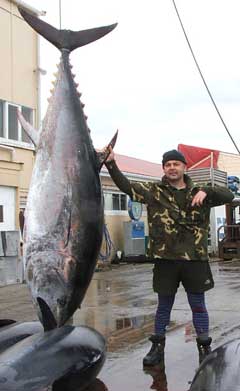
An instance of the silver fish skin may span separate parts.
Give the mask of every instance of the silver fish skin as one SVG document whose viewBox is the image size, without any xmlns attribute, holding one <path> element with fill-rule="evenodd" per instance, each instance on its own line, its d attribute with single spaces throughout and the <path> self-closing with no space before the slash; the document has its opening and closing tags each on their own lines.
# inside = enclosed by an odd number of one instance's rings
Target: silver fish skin
<svg viewBox="0 0 240 391">
<path fill-rule="evenodd" d="M 10 347 L 0 354 L 0 387 L 1 391 L 41 391 L 52 385 L 53 391 L 78 391 L 83 389 L 96 378 L 103 365 L 106 358 L 106 343 L 104 338 L 96 331 L 87 327 L 73 327 L 68 325 L 45 332 L 39 332 L 22 340 Z"/>
<path fill-rule="evenodd" d="M 85 116 L 71 69 L 69 58 L 71 50 L 97 39 L 112 30 L 115 26 L 75 32 L 58 30 L 21 9 L 20 13 L 29 24 L 58 47 L 62 51 L 54 88 L 40 134 L 32 136 L 33 141 L 37 140 L 36 157 L 28 197 L 25 217 L 24 240 L 24 253 L 26 278 L 34 302 L 38 310 L 38 316 L 43 325 L 45 330 L 63 326 L 81 304 L 94 271 L 102 240 L 104 218 L 103 195 L 99 175 L 99 171 L 102 164 L 93 146 Z M 26 122 L 19 113 L 19 120 L 28 132 Z"/>
<path fill-rule="evenodd" d="M 204 359 L 195 375 L 193 380 L 189 391 L 240 391 L 240 338 L 227 342 L 214 350 Z"/>
<path fill-rule="evenodd" d="M 0 328 L 0 353 L 1 353 L 18 342 L 26 338 L 43 330 L 41 323 L 36 321 L 31 321 L 33 322 L 24 322 L 22 323 L 16 322 L 10 325 L 3 327 Z"/>
</svg>

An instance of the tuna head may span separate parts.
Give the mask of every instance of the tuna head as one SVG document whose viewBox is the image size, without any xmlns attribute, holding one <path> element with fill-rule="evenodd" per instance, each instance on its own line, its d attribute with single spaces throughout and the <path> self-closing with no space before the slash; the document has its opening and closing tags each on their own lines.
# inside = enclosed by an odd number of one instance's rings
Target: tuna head
<svg viewBox="0 0 240 391">
<path fill-rule="evenodd" d="M 39 253 L 35 255 L 31 254 L 31 260 L 27 263 L 26 272 L 26 276 L 33 300 L 38 312 L 38 316 L 45 330 L 49 330 L 64 325 L 73 314 L 78 307 L 82 300 L 88 285 L 92 272 L 91 270 L 82 270 L 82 274 L 77 269 L 77 263 L 73 257 L 60 254 L 56 252 L 49 253 L 49 252 Z"/>
</svg>

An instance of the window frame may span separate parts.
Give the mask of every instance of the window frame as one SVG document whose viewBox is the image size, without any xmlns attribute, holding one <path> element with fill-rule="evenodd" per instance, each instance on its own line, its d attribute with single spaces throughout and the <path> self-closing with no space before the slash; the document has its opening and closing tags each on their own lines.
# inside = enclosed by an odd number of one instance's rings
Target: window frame
<svg viewBox="0 0 240 391">
<path fill-rule="evenodd" d="M 113 192 L 111 193 L 112 197 L 112 211 L 119 212 L 127 211 L 127 195 L 123 193 L 115 192 Z M 113 200 L 117 195 L 118 201 L 118 207 L 120 208 L 116 209 L 113 208 L 114 204 Z M 125 197 L 125 209 L 123 209 L 121 208 L 122 204 L 122 197 Z"/>
<path fill-rule="evenodd" d="M 31 141 L 27 142 L 28 141 L 22 141 L 22 127 L 19 121 L 18 122 L 17 132 L 18 138 L 17 140 L 9 138 L 9 116 L 8 114 L 9 110 L 9 106 L 12 106 L 18 108 L 22 113 L 22 108 L 26 108 L 31 110 L 32 119 L 32 123 L 34 124 L 35 118 L 35 109 L 32 108 L 24 105 L 21 105 L 6 101 L 2 99 L 0 99 L 3 104 L 3 137 L 0 136 L 0 143 L 9 145 L 10 144 L 16 146 L 20 146 L 27 147 L 33 149 L 34 147 L 33 143 Z"/>
<path fill-rule="evenodd" d="M 104 196 L 104 200 L 106 195 L 110 195 L 111 197 L 111 209 L 106 209 L 105 205 L 104 207 L 104 210 L 105 214 L 110 215 L 127 215 L 128 213 L 128 202 L 129 196 L 126 194 L 125 193 L 112 190 L 104 190 L 103 192 Z M 126 203 L 125 205 L 126 209 L 113 209 L 113 195 L 116 196 L 118 196 L 119 207 L 121 208 L 121 199 L 123 196 L 126 197 Z"/>
</svg>

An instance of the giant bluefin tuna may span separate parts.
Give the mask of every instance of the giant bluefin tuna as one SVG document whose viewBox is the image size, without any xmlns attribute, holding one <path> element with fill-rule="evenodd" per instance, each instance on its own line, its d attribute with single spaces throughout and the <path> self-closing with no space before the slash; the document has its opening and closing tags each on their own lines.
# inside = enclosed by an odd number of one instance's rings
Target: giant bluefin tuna
<svg viewBox="0 0 240 391">
<path fill-rule="evenodd" d="M 211 352 L 205 359 L 201 364 L 197 372 L 196 373 L 189 391 L 240 391 L 240 339 L 235 339 L 224 344 Z"/>
<path fill-rule="evenodd" d="M 45 22 L 30 14 L 23 9 L 19 8 L 19 12 L 30 26 L 58 48 L 61 52 L 61 57 L 54 88 L 43 124 L 41 132 L 35 131 L 19 112 L 19 119 L 22 125 L 36 146 L 36 158 L 27 201 L 24 240 L 24 254 L 26 279 L 31 291 L 33 300 L 37 307 L 40 320 L 46 330 L 64 325 L 81 303 L 93 274 L 102 240 L 103 226 L 103 198 L 99 174 L 100 169 L 109 152 L 97 154 L 92 143 L 86 119 L 76 86 L 69 61 L 70 52 L 79 47 L 99 39 L 114 29 L 116 24 L 109 26 L 75 32 L 68 30 L 58 30 Z M 110 144 L 115 145 L 116 136 Z"/>
</svg>

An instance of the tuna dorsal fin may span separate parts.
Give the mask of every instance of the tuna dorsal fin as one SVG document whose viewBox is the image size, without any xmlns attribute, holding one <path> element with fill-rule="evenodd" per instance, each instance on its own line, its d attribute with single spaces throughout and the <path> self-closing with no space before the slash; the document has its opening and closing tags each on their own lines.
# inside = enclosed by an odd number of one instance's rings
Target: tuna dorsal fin
<svg viewBox="0 0 240 391">
<path fill-rule="evenodd" d="M 37 301 L 39 305 L 39 307 L 41 311 L 42 318 L 42 322 L 41 322 L 45 331 L 48 331 L 57 328 L 57 323 L 55 318 L 51 310 L 47 304 L 42 298 L 38 297 L 37 296 Z"/>
<path fill-rule="evenodd" d="M 104 163 L 108 157 L 110 153 L 109 149 L 108 149 L 110 145 L 113 149 L 115 145 L 118 135 L 118 130 L 117 130 L 107 147 L 105 148 L 104 152 L 97 152 L 98 159 L 99 161 L 99 171 L 100 171 Z"/>
<path fill-rule="evenodd" d="M 113 30 L 117 25 L 118 23 L 107 26 L 79 31 L 63 30 L 59 30 L 47 23 L 33 15 L 29 13 L 24 9 L 20 7 L 18 7 L 19 12 L 28 24 L 36 31 L 54 45 L 60 50 L 65 49 L 72 51 L 77 48 L 85 45 L 101 38 Z"/>
<path fill-rule="evenodd" d="M 18 111 L 18 117 L 19 121 L 29 137 L 35 146 L 39 145 L 38 144 L 39 138 L 39 132 L 28 122 L 25 119 L 19 110 Z"/>
</svg>

